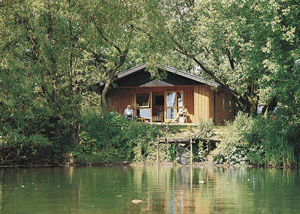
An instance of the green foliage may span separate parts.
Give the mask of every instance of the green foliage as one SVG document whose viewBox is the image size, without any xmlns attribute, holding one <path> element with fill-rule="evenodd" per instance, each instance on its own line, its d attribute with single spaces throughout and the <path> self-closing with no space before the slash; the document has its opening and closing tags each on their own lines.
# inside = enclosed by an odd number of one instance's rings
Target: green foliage
<svg viewBox="0 0 300 214">
<path fill-rule="evenodd" d="M 265 118 L 260 116 L 255 118 L 249 117 L 240 113 L 238 115 L 233 123 L 227 125 L 227 131 L 223 136 L 222 151 L 213 157 L 216 164 L 226 162 L 231 165 L 236 164 L 250 164 L 262 166 L 274 166 L 293 167 L 299 165 L 299 159 L 298 157 L 300 152 L 299 141 L 298 139 L 300 135 L 299 128 L 299 119 L 290 119 L 284 116 L 276 117 L 278 118 L 270 117 Z"/>
<path fill-rule="evenodd" d="M 200 121 L 197 127 L 197 132 L 198 132 L 197 134 L 202 138 L 210 138 L 214 136 L 214 132 L 213 130 L 214 124 L 212 120 L 206 121 L 202 119 L 200 119 Z"/>
<path fill-rule="evenodd" d="M 207 142 L 200 140 L 199 141 L 197 145 L 193 145 L 193 153 L 194 161 L 204 161 L 206 157 L 209 153 L 215 146 L 215 145 L 208 144 Z M 208 138 L 210 138 L 214 136 L 214 132 L 213 129 L 214 125 L 212 120 L 206 121 L 201 119 L 197 127 L 197 129 L 196 131 L 198 136 L 203 139 Z"/>
<path fill-rule="evenodd" d="M 27 144 L 34 145 L 42 148 L 41 142 L 49 142 L 51 149 L 48 149 L 54 159 L 58 156 L 68 152 L 72 146 L 76 147 L 79 141 L 80 126 L 79 122 L 81 108 L 85 110 L 94 107 L 93 101 L 88 104 L 82 92 L 86 91 L 88 86 L 106 78 L 112 68 L 120 59 L 126 55 L 131 42 L 133 33 L 131 29 L 141 11 L 133 10 L 140 2 L 125 1 L 121 3 L 118 1 L 100 2 L 72 1 L 40 1 L 27 0 L 18 2 L 7 2 L 0 7 L 0 22 L 1 30 L 0 53 L 0 134 L 5 142 L 10 142 L 6 146 L 12 149 L 16 146 L 23 145 L 19 147 L 25 149 Z M 18 140 L 13 141 L 11 136 Z"/>
<path fill-rule="evenodd" d="M 65 152 L 67 145 L 63 146 L 64 145 L 59 143 L 55 144 L 43 135 L 41 134 L 24 135 L 14 131 L 0 137 L 0 165 L 30 165 L 35 164 L 33 165 L 48 164 L 55 164 L 60 162 L 60 160 L 63 161 L 61 154 Z M 63 145 L 58 147 L 57 145 Z"/>
<path fill-rule="evenodd" d="M 299 160 L 298 158 L 300 150 L 299 143 L 299 138 L 300 134 L 299 129 L 299 119 L 290 119 L 283 116 L 278 116 L 280 117 L 272 118 L 271 117 L 265 118 L 259 117 L 255 119 L 253 126 L 250 132 L 245 133 L 245 138 L 251 145 L 249 156 L 250 163 L 255 164 L 257 163 L 266 165 L 267 166 L 276 166 L 291 167 L 295 166 L 299 164 Z M 261 155 L 256 154 L 260 153 Z"/>
<path fill-rule="evenodd" d="M 290 100 L 298 94 L 296 86 L 299 73 L 295 63 L 299 58 L 300 24 L 294 17 L 299 17 L 298 3 L 294 1 L 260 1 L 252 0 L 246 1 L 242 0 L 222 1 L 217 0 L 205 1 L 165 0 L 158 3 L 148 21 L 148 34 L 152 34 L 153 43 L 172 54 L 164 54 L 171 59 L 167 62 L 178 64 L 175 60 L 178 55 L 173 52 L 175 51 L 182 56 L 180 60 L 189 59 L 184 63 L 188 70 L 196 71 L 200 75 L 215 81 L 231 95 L 232 102 L 236 109 L 255 115 L 258 102 L 261 98 L 266 102 L 270 101 L 275 97 L 279 98 L 282 93 Z M 287 86 L 290 89 L 285 93 Z M 163 62 L 167 61 L 162 56 Z"/>
<path fill-rule="evenodd" d="M 43 153 L 45 157 L 57 159 L 78 145 L 77 150 L 74 154 L 80 159 L 106 160 L 110 161 L 118 159 L 123 160 L 152 161 L 155 156 L 155 146 L 154 139 L 158 131 L 156 127 L 137 123 L 127 123 L 122 116 L 102 115 L 98 96 L 84 93 L 89 86 L 108 77 L 111 72 L 131 67 L 142 62 L 148 62 L 148 69 L 152 74 L 157 65 L 168 62 L 178 67 L 179 59 L 186 70 L 198 70 L 200 75 L 213 79 L 230 92 L 238 108 L 246 112 L 256 112 L 256 105 L 261 97 L 265 103 L 275 96 L 284 108 L 284 117 L 277 117 L 277 121 L 241 116 L 227 128 L 231 131 L 225 137 L 225 152 L 223 159 L 233 162 L 234 158 L 256 164 L 289 166 L 298 163 L 297 155 L 299 151 L 297 139 L 299 125 L 300 91 L 298 86 L 299 78 L 299 44 L 300 32 L 298 3 L 294 1 L 246 1 L 242 0 L 224 1 L 185 1 L 181 0 L 147 1 L 81 1 L 43 1 L 27 0 L 23 1 L 8 1 L 0 6 L 0 26 L 1 32 L 0 51 L 0 126 L 2 163 L 19 159 L 21 153 L 29 160 Z M 211 135 L 210 124 L 200 123 L 199 128 L 201 133 L 207 137 Z M 162 145 L 162 151 L 175 150 L 171 147 Z M 156 75 L 163 78 L 164 72 Z M 199 143 L 199 149 L 205 144 Z M 195 69 L 195 64 L 202 69 Z M 85 98 L 90 95 L 92 99 Z"/>
<path fill-rule="evenodd" d="M 47 103 L 46 99 L 36 94 L 24 85 L 23 89 L 20 93 L 12 87 L 3 87 L 3 91 L 0 95 L 3 101 L 1 104 L 0 111 L 1 116 L 0 121 L 0 155 L 1 153 L 0 164 L 12 164 L 16 165 L 23 164 L 42 164 L 57 161 L 63 153 L 67 152 L 70 145 L 70 133 L 64 129 L 60 120 L 51 109 Z M 10 84 L 14 81 L 10 82 L 7 77 L 5 83 Z"/>
<path fill-rule="evenodd" d="M 78 161 L 92 163 L 120 162 L 124 161 L 151 162 L 156 161 L 156 136 L 160 133 L 158 128 L 154 125 L 147 124 L 133 121 L 130 122 L 124 118 L 124 116 L 115 112 L 111 112 L 110 114 L 104 115 L 96 111 L 91 111 L 83 114 L 81 120 L 83 127 L 83 129 L 80 135 L 81 140 L 77 149 L 72 154 Z M 168 152 L 168 147 L 164 148 L 160 148 L 166 152 Z"/>
</svg>

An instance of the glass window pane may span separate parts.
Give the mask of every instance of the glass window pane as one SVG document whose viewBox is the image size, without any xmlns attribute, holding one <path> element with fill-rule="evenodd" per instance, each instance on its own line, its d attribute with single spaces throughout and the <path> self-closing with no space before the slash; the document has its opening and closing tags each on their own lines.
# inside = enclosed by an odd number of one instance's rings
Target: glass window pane
<svg viewBox="0 0 300 214">
<path fill-rule="evenodd" d="M 147 119 L 150 119 L 150 109 L 140 109 L 140 117 Z"/>
<path fill-rule="evenodd" d="M 136 107 L 149 107 L 149 93 L 137 93 L 136 96 Z"/>
<path fill-rule="evenodd" d="M 175 103 L 176 105 L 175 100 L 176 96 L 175 92 L 171 92 L 173 93 L 167 93 L 166 96 L 167 107 L 175 107 Z"/>
<path fill-rule="evenodd" d="M 167 109 L 166 110 L 166 119 L 175 119 L 175 108 L 169 108 Z"/>
<path fill-rule="evenodd" d="M 183 106 L 183 92 L 177 92 L 178 108 L 179 107 Z"/>
</svg>

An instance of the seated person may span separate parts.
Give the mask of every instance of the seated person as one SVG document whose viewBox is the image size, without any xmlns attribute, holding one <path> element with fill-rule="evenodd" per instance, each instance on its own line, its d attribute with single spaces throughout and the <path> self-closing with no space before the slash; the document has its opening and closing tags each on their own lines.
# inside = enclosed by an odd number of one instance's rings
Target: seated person
<svg viewBox="0 0 300 214">
<path fill-rule="evenodd" d="M 129 120 L 133 120 L 133 110 L 129 104 L 125 110 L 124 109 L 124 114 L 125 118 Z"/>
<path fill-rule="evenodd" d="M 179 118 L 182 117 L 187 117 L 188 113 L 188 111 L 186 107 L 184 106 L 186 105 L 183 105 L 183 109 L 176 114 L 176 121 L 179 122 Z"/>
</svg>

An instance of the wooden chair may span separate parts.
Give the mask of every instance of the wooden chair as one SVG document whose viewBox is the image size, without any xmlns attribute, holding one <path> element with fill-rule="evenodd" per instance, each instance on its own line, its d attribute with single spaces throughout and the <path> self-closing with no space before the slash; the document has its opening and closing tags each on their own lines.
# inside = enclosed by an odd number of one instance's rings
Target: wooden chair
<svg viewBox="0 0 300 214">
<path fill-rule="evenodd" d="M 153 123 L 154 122 L 163 122 L 163 118 L 164 120 L 163 116 L 163 112 L 159 112 L 156 116 L 152 116 Z"/>
<path fill-rule="evenodd" d="M 144 123 L 145 123 L 145 118 L 139 117 L 135 118 L 136 121 L 140 121 Z"/>
<path fill-rule="evenodd" d="M 186 123 L 187 121 L 187 115 L 183 114 L 185 115 L 179 117 L 179 122 L 182 123 Z"/>
<path fill-rule="evenodd" d="M 187 111 L 182 113 L 178 116 L 178 122 L 182 123 L 186 123 L 187 121 L 188 115 L 189 117 L 189 112 Z"/>
</svg>

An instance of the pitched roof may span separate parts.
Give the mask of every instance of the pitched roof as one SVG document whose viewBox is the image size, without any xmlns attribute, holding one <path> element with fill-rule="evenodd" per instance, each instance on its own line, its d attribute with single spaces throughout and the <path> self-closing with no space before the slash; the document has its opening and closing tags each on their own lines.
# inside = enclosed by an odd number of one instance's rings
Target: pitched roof
<svg viewBox="0 0 300 214">
<path fill-rule="evenodd" d="M 184 71 L 181 71 L 172 67 L 168 66 L 164 66 L 160 68 L 163 69 L 164 69 L 168 72 L 173 73 L 178 75 L 195 81 L 200 83 L 215 87 L 219 87 L 219 84 L 213 81 L 210 81 L 198 76 L 192 74 Z M 142 64 L 124 71 L 120 73 L 115 75 L 113 79 L 115 81 L 134 73 L 142 70 L 146 68 L 148 66 L 144 63 Z M 98 83 L 100 87 L 105 85 L 105 81 L 106 80 L 98 82 Z"/>
</svg>

